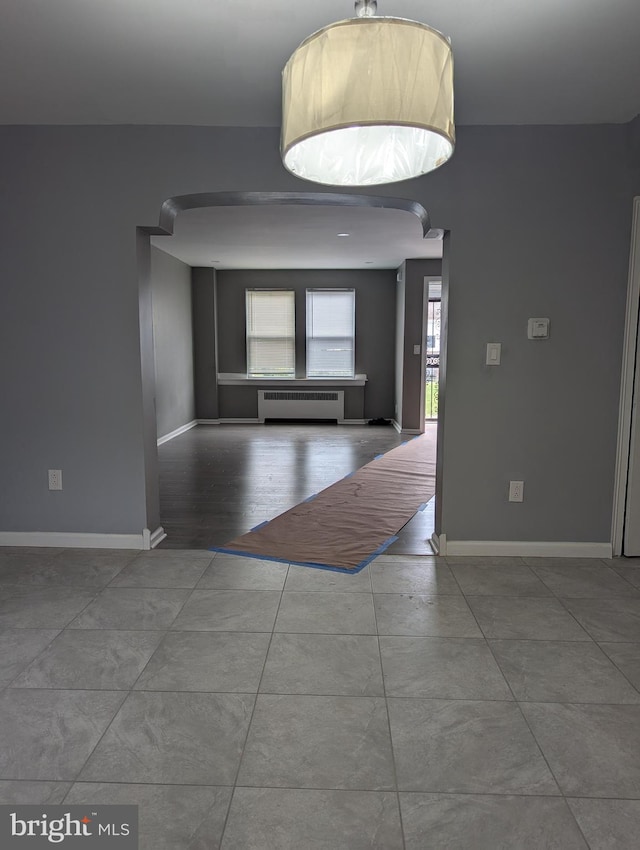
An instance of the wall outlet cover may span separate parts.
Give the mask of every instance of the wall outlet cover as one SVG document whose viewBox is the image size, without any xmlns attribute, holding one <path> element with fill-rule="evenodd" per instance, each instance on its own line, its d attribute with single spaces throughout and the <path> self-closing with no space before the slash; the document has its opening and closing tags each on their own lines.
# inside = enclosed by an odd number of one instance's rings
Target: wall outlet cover
<svg viewBox="0 0 640 850">
<path fill-rule="evenodd" d="M 528 327 L 527 334 L 529 339 L 547 339 L 549 336 L 549 330 L 550 320 L 547 318 L 530 318 L 528 321 Z"/>
</svg>

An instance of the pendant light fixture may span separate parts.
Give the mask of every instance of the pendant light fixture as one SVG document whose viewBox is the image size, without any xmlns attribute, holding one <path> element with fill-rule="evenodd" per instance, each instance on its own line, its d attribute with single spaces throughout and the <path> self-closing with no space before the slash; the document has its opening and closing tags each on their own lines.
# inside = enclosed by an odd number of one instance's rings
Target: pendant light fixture
<svg viewBox="0 0 640 850">
<path fill-rule="evenodd" d="M 340 186 L 365 186 L 406 180 L 436 169 L 451 157 L 455 142 L 453 115 L 453 62 L 449 39 L 423 23 L 397 18 L 376 16 L 377 0 L 356 0 L 356 17 L 334 23 L 309 36 L 291 56 L 283 71 L 283 117 L 281 151 L 284 165 L 295 176 L 318 183 Z"/>
</svg>

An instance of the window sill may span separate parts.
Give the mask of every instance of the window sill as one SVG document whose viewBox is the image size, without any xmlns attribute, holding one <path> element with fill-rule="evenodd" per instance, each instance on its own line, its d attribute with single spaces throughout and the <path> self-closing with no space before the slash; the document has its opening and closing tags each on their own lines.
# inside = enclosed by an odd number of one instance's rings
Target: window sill
<svg viewBox="0 0 640 850">
<path fill-rule="evenodd" d="M 318 387 L 349 387 L 364 386 L 368 377 L 364 374 L 357 375 L 353 378 L 251 378 L 239 373 L 220 373 L 217 377 L 219 386 L 249 386 L 262 387 L 266 386 L 279 387 L 307 387 L 311 386 Z"/>
</svg>

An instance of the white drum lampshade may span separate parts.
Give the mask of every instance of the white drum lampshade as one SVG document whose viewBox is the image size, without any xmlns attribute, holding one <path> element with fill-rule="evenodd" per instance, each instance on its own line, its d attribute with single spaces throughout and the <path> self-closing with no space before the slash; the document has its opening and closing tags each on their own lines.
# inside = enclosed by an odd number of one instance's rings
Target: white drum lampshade
<svg viewBox="0 0 640 850">
<path fill-rule="evenodd" d="M 363 186 L 407 180 L 438 168 L 452 156 L 455 143 L 453 115 L 453 59 L 449 42 L 442 34 L 422 23 L 391 17 L 358 17 L 337 22 L 311 35 L 294 52 L 283 70 L 283 118 L 281 148 L 283 163 L 297 177 L 323 184 L 342 186 Z"/>
</svg>

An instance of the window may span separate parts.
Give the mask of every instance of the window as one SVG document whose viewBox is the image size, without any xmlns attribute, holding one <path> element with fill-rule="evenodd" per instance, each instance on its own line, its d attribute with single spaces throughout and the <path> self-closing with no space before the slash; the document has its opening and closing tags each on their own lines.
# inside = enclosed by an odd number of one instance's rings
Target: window
<svg viewBox="0 0 640 850">
<path fill-rule="evenodd" d="M 307 377 L 354 377 L 355 296 L 355 290 L 321 289 L 309 289 L 306 296 Z"/>
<path fill-rule="evenodd" d="M 295 295 L 293 290 L 246 290 L 247 377 L 295 377 Z"/>
</svg>

